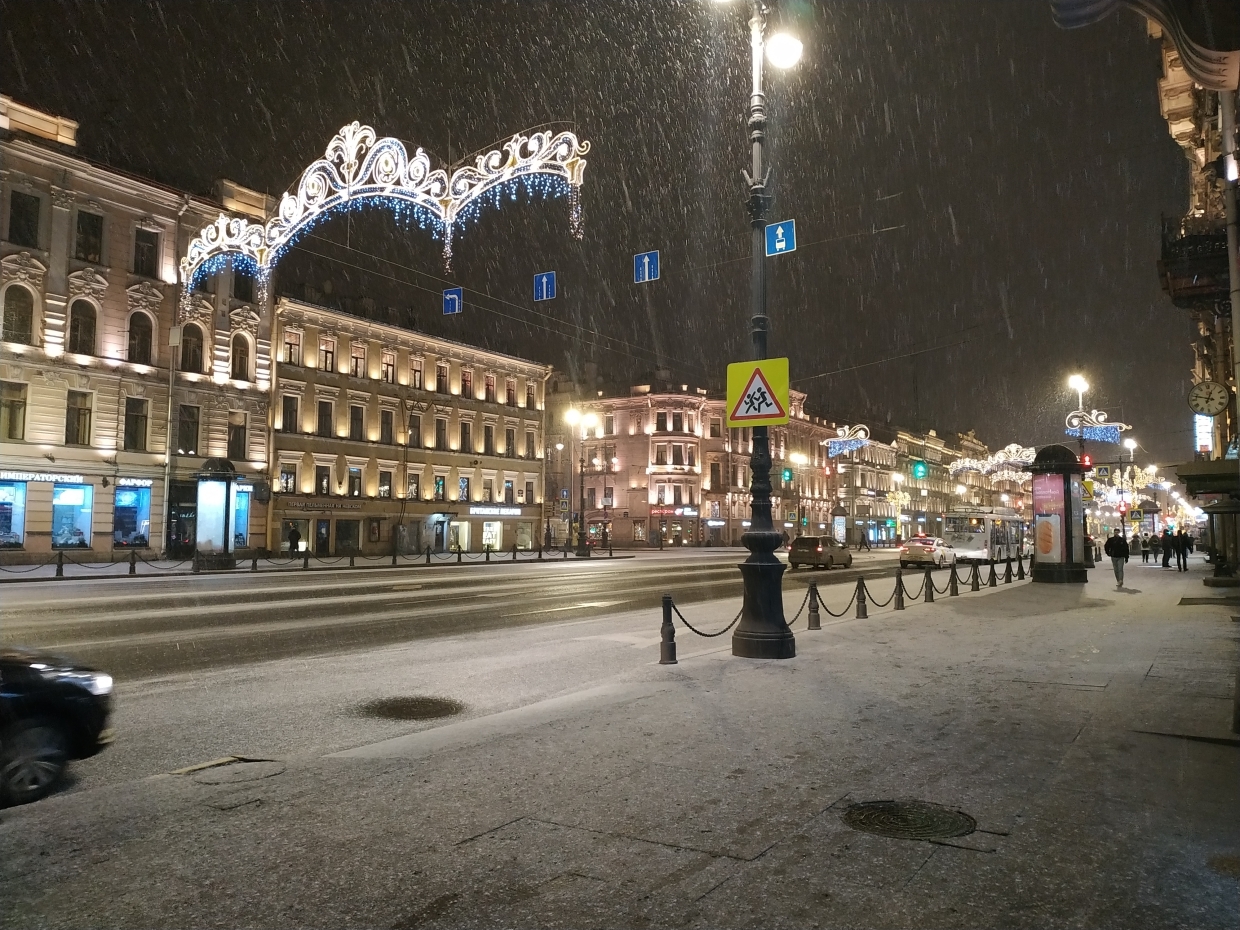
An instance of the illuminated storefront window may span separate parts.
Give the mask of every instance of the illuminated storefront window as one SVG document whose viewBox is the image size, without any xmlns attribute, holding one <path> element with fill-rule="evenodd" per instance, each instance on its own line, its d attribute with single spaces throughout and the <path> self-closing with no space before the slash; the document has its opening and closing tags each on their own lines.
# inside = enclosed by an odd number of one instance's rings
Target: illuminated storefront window
<svg viewBox="0 0 1240 930">
<path fill-rule="evenodd" d="M 483 521 L 483 548 L 495 550 L 502 548 L 503 530 L 503 525 L 502 521 Z"/>
<path fill-rule="evenodd" d="M 149 547 L 151 493 L 150 488 L 118 487 L 115 492 L 114 501 L 114 519 L 113 544 L 117 547 Z"/>
<path fill-rule="evenodd" d="M 233 549 L 248 547 L 248 531 L 250 515 L 251 491 L 247 488 L 238 488 L 235 493 L 233 508 L 233 517 L 231 525 L 233 532 Z"/>
<path fill-rule="evenodd" d="M 52 505 L 52 548 L 84 548 L 90 546 L 93 503 L 93 486 L 85 484 L 55 484 L 53 488 Z"/>
<path fill-rule="evenodd" d="M 0 548 L 19 548 L 24 545 L 25 523 L 26 482 L 0 482 Z"/>
</svg>

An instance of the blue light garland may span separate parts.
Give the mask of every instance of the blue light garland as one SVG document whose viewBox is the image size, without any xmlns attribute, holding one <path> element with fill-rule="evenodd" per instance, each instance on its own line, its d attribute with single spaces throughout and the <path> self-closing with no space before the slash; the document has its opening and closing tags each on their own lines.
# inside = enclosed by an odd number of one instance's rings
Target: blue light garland
<svg viewBox="0 0 1240 930">
<path fill-rule="evenodd" d="M 834 458 L 860 449 L 867 445 L 869 441 L 868 439 L 841 439 L 839 440 L 828 440 L 827 445 L 829 458 Z"/>
<path fill-rule="evenodd" d="M 1120 443 L 1120 429 L 1116 426 L 1086 426 L 1078 429 L 1069 428 L 1065 430 L 1066 435 L 1102 443 L 1116 444 Z"/>
</svg>

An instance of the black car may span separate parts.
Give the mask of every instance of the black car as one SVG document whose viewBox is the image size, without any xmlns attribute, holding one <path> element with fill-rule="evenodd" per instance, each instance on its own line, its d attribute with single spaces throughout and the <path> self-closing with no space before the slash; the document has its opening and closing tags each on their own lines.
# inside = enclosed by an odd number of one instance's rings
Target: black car
<svg viewBox="0 0 1240 930">
<path fill-rule="evenodd" d="M 108 728 L 113 682 L 111 676 L 51 655 L 0 645 L 0 807 L 38 801 L 58 785 L 70 760 L 93 756 L 112 739 Z"/>
</svg>

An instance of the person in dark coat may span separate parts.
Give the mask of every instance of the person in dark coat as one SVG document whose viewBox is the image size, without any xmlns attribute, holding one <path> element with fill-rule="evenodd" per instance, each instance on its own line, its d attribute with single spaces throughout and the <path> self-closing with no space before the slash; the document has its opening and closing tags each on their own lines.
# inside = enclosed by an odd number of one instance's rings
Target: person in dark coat
<svg viewBox="0 0 1240 930">
<path fill-rule="evenodd" d="M 301 535 L 298 529 L 295 527 L 290 530 L 288 537 L 290 557 L 294 559 L 297 555 L 301 538 Z"/>
<path fill-rule="evenodd" d="M 1118 589 L 1123 589 L 1124 566 L 1130 555 L 1129 545 L 1123 535 L 1122 530 L 1117 528 L 1112 537 L 1108 539 L 1104 547 L 1104 553 L 1111 558 Z"/>
<path fill-rule="evenodd" d="M 1171 559 L 1175 548 L 1175 539 L 1169 528 L 1165 528 L 1162 537 L 1162 550 L 1163 554 L 1162 565 L 1163 568 L 1169 568 Z"/>
<path fill-rule="evenodd" d="M 1141 548 L 1142 562 L 1148 564 L 1150 552 L 1150 536 L 1148 533 L 1142 535 L 1141 542 Z"/>
<path fill-rule="evenodd" d="M 1150 535 L 1150 547 L 1153 558 L 1155 564 L 1157 564 L 1161 557 L 1161 549 L 1162 545 L 1160 536 L 1156 531 Z"/>
<path fill-rule="evenodd" d="M 1177 532 L 1175 539 L 1175 551 L 1177 571 L 1187 571 L 1188 538 L 1182 529 Z"/>
</svg>

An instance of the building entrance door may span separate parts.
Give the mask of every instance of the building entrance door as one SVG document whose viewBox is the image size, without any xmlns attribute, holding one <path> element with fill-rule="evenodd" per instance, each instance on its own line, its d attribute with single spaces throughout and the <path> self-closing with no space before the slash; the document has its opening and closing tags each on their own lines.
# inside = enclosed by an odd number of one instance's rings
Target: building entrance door
<svg viewBox="0 0 1240 930">
<path fill-rule="evenodd" d="M 329 543 L 330 521 L 325 519 L 318 519 L 316 523 L 314 546 L 314 552 L 316 556 L 325 556 L 329 555 Z"/>
<path fill-rule="evenodd" d="M 196 547 L 197 486 L 195 482 L 173 482 L 170 493 L 169 518 L 166 547 L 169 558 L 180 560 L 192 557 Z"/>
</svg>

